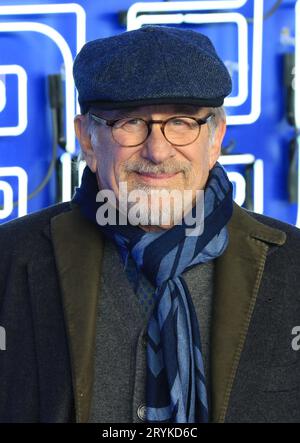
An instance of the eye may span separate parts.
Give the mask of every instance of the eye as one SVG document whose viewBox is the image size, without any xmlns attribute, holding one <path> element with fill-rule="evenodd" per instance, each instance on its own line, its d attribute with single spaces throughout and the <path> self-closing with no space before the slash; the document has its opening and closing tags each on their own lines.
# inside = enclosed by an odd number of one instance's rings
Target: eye
<svg viewBox="0 0 300 443">
<path fill-rule="evenodd" d="M 142 128 L 145 126 L 145 122 L 142 119 L 138 118 L 132 118 L 130 119 L 123 119 L 118 121 L 115 126 L 116 129 L 122 129 L 128 131 L 137 130 Z"/>
<path fill-rule="evenodd" d="M 127 124 L 132 126 L 136 126 L 143 125 L 144 123 L 142 119 L 136 118 L 132 118 L 134 119 L 127 120 L 126 123 Z"/>
<path fill-rule="evenodd" d="M 175 119 L 173 119 L 169 121 L 169 123 L 175 126 L 182 126 L 186 125 L 186 123 L 183 119 L 177 118 Z"/>
<path fill-rule="evenodd" d="M 192 119 L 188 118 L 174 118 L 170 120 L 169 119 L 168 125 L 171 129 L 171 127 L 175 129 L 192 129 L 197 128 L 198 125 L 196 121 Z"/>
</svg>

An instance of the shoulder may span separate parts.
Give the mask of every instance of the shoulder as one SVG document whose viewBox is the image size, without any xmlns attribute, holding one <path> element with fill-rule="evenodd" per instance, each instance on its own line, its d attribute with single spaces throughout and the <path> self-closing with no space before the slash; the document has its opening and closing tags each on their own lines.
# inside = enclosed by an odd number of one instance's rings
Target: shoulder
<svg viewBox="0 0 300 443">
<path fill-rule="evenodd" d="M 298 273 L 300 268 L 300 263 L 299 259 L 300 255 L 300 229 L 288 223 L 279 220 L 274 218 L 263 215 L 248 211 L 246 211 L 247 215 L 249 216 L 257 222 L 271 229 L 284 234 L 284 240 L 280 245 L 274 246 L 270 249 L 270 253 L 276 257 L 277 257 L 277 263 L 283 263 L 287 264 L 290 268 L 296 268 Z"/>
<path fill-rule="evenodd" d="M 293 225 L 265 215 L 260 214 L 245 210 L 249 216 L 254 218 L 255 219 L 259 222 L 273 228 L 278 229 L 284 232 L 289 236 L 291 236 L 299 240 L 300 240 L 300 229 Z"/>
<path fill-rule="evenodd" d="M 241 207 L 234 203 L 233 210 L 233 214 L 229 224 L 232 225 L 233 231 L 236 229 L 241 230 L 248 234 L 258 235 L 262 240 L 264 236 L 272 241 L 272 237 L 280 242 L 280 237 L 288 240 L 292 239 L 299 243 L 300 239 L 300 229 L 293 225 L 268 216 L 256 213 Z"/>
<path fill-rule="evenodd" d="M 71 202 L 66 202 L 53 205 L 33 213 L 13 220 L 0 225 L 0 236 L 6 234 L 21 231 L 31 231 L 33 227 L 39 229 L 50 221 L 51 218 L 63 212 L 67 211 L 71 209 Z"/>
<path fill-rule="evenodd" d="M 285 233 L 286 239 L 284 245 L 284 249 L 289 248 L 296 250 L 300 253 L 300 229 L 293 225 L 285 222 L 280 221 L 280 220 L 263 215 L 248 211 L 247 212 L 250 217 L 254 218 L 256 221 L 269 227 Z"/>
<path fill-rule="evenodd" d="M 232 217 L 228 225 L 229 231 L 229 238 L 234 238 L 242 242 L 243 239 L 250 238 L 254 241 L 259 241 L 268 244 L 268 257 L 272 256 L 272 260 L 277 262 L 278 267 L 280 262 L 287 264 L 294 268 L 299 272 L 300 268 L 300 263 L 299 259 L 300 253 L 300 230 L 296 227 L 292 225 L 273 218 L 246 210 L 235 204 L 234 204 Z"/>
<path fill-rule="evenodd" d="M 49 228 L 51 219 L 60 213 L 71 210 L 71 206 L 70 202 L 56 204 L 36 212 L 5 223 L 0 226 L 0 245 L 1 255 L 13 250 L 17 248 L 23 250 L 33 247 L 38 243 L 39 239 L 44 238 L 40 235 Z"/>
</svg>

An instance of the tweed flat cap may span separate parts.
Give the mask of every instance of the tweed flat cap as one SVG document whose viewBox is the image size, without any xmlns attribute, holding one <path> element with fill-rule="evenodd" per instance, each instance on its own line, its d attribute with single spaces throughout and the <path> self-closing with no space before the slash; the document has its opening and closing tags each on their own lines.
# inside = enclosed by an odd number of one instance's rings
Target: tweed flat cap
<svg viewBox="0 0 300 443">
<path fill-rule="evenodd" d="M 193 104 L 201 106 L 217 107 L 222 105 L 225 97 L 231 92 L 232 88 L 231 78 L 224 64 L 218 56 L 209 38 L 198 32 L 190 30 L 161 26 L 146 26 L 137 30 L 125 32 L 115 36 L 99 39 L 86 43 L 76 57 L 73 69 L 74 79 L 79 95 L 79 101 L 82 113 L 87 112 L 90 106 L 95 102 L 105 109 L 110 109 L 151 104 L 176 103 Z"/>
</svg>

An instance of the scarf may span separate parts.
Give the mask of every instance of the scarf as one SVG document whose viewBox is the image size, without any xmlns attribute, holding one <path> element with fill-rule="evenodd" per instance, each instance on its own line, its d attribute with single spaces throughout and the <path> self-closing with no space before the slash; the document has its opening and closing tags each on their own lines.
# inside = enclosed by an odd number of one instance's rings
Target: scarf
<svg viewBox="0 0 300 443">
<path fill-rule="evenodd" d="M 210 172 L 204 192 L 204 230 L 196 235 L 186 235 L 186 229 L 193 229 L 193 226 L 187 226 L 184 220 L 169 229 L 156 232 L 147 232 L 137 226 L 118 224 L 98 225 L 102 233 L 113 241 L 134 260 L 139 271 L 143 273 L 155 288 L 154 298 L 155 302 L 147 327 L 146 421 L 151 422 L 163 422 L 182 423 L 209 422 L 209 409 L 201 345 L 199 324 L 189 290 L 182 275 L 186 271 L 197 265 L 214 259 L 223 253 L 228 243 L 228 234 L 226 226 L 232 214 L 232 186 L 222 166 L 217 162 Z M 96 213 L 101 204 L 96 202 L 96 195 L 99 190 L 95 174 L 86 166 L 83 174 L 81 186 L 77 188 L 73 200 L 79 207 L 84 216 L 96 223 Z M 195 217 L 195 207 L 191 211 Z"/>
</svg>

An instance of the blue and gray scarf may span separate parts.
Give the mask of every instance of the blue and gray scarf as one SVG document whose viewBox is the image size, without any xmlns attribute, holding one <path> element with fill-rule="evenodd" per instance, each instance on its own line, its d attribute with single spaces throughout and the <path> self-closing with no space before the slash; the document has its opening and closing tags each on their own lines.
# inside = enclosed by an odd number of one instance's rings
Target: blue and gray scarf
<svg viewBox="0 0 300 443">
<path fill-rule="evenodd" d="M 194 226 L 187 226 L 184 220 L 170 229 L 152 233 L 147 232 L 139 227 L 130 225 L 111 225 L 99 226 L 100 230 L 131 256 L 139 269 L 155 287 L 155 305 L 148 323 L 146 407 L 147 422 L 166 422 L 183 423 L 208 422 L 209 414 L 203 359 L 201 350 L 200 331 L 195 309 L 187 286 L 181 274 L 194 266 L 214 259 L 223 253 L 228 243 L 228 235 L 226 226 L 232 214 L 232 186 L 222 166 L 217 163 L 210 173 L 204 193 L 204 231 L 196 235 L 186 235 L 186 229 L 192 229 Z M 96 213 L 101 203 L 96 203 L 96 195 L 98 191 L 96 176 L 86 167 L 83 175 L 81 187 L 77 188 L 73 201 L 79 205 L 82 213 L 89 219 L 96 223 Z M 192 216 L 196 214 L 193 207 Z"/>
</svg>

